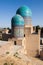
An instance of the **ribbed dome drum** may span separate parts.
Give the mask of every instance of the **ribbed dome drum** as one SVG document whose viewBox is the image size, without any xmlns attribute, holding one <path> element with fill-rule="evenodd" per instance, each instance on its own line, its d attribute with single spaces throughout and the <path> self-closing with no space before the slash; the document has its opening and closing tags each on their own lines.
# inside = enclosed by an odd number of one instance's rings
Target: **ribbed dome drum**
<svg viewBox="0 0 43 65">
<path fill-rule="evenodd" d="M 16 16 L 15 14 L 14 18 L 13 16 L 11 21 L 12 25 L 12 35 L 16 38 L 20 38 L 24 36 L 24 21 L 23 17 L 17 14 Z"/>
<path fill-rule="evenodd" d="M 32 13 L 30 8 L 26 6 L 20 6 L 22 7 L 18 8 L 17 12 L 15 13 L 20 15 L 24 18 L 25 24 L 29 25 L 27 24 L 31 24 L 31 21 Z"/>
</svg>

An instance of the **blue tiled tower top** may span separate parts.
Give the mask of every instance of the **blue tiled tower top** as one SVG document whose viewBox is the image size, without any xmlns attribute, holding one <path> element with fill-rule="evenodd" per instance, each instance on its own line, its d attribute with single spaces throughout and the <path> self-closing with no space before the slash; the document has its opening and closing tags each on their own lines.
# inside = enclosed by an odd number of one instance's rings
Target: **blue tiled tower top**
<svg viewBox="0 0 43 65">
<path fill-rule="evenodd" d="M 32 14 L 32 13 L 29 7 L 25 6 L 21 6 L 17 11 L 16 14 L 20 14 L 21 16 L 26 17 L 30 16 L 31 18 Z"/>
<path fill-rule="evenodd" d="M 13 16 L 11 21 L 13 26 L 24 26 L 24 20 L 22 16 L 17 14 L 18 15 Z"/>
</svg>

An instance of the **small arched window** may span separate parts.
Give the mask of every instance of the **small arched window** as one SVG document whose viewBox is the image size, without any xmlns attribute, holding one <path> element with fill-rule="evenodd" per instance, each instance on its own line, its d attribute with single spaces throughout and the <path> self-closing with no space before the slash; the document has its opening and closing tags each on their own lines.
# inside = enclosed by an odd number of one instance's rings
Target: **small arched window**
<svg viewBox="0 0 43 65">
<path fill-rule="evenodd" d="M 17 45 L 16 41 L 14 41 L 14 45 Z"/>
<path fill-rule="evenodd" d="M 25 38 L 25 33 L 24 36 Z"/>
</svg>

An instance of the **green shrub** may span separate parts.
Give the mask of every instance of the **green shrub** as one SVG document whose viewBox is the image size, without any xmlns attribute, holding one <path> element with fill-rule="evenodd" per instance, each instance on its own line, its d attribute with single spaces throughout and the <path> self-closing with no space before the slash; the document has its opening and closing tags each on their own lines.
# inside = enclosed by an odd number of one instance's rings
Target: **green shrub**
<svg viewBox="0 0 43 65">
<path fill-rule="evenodd" d="M 22 58 L 17 55 L 19 55 L 17 51 L 14 55 L 16 57 L 20 59 Z"/>
<path fill-rule="evenodd" d="M 4 63 L 4 65 L 9 65 L 6 63 Z"/>
<path fill-rule="evenodd" d="M 9 52 L 6 52 L 6 54 L 9 54 Z"/>
<path fill-rule="evenodd" d="M 12 62 L 11 65 L 14 65 Z"/>
</svg>

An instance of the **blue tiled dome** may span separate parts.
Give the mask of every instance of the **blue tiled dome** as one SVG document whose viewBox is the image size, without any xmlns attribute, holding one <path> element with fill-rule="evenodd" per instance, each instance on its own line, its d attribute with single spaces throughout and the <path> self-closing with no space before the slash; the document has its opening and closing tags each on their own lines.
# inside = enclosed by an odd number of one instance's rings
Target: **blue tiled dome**
<svg viewBox="0 0 43 65">
<path fill-rule="evenodd" d="M 12 17 L 12 21 L 11 21 L 13 26 L 25 25 L 24 24 L 24 20 L 22 16 L 17 14 L 18 15 L 16 15 Z"/>
<path fill-rule="evenodd" d="M 30 8 L 27 7 L 27 6 L 23 6 L 21 7 L 17 10 L 16 14 L 19 14 L 24 17 L 32 16 L 32 12 L 31 12 Z"/>
</svg>

